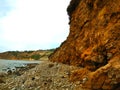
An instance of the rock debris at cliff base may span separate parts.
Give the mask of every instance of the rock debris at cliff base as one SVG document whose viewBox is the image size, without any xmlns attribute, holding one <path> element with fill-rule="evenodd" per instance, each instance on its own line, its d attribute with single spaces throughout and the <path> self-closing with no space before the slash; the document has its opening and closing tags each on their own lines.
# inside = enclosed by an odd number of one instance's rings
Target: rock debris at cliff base
<svg viewBox="0 0 120 90">
<path fill-rule="evenodd" d="M 4 77 L 8 77 L 6 80 L 1 81 L 0 79 L 0 89 L 1 90 L 83 90 L 80 85 L 78 84 L 79 82 L 74 83 L 70 81 L 70 74 L 72 70 L 74 70 L 79 69 L 79 68 L 72 66 L 62 64 L 58 63 L 54 63 L 46 61 L 43 61 L 42 63 L 34 68 L 24 72 L 23 74 L 19 76 L 14 76 L 16 75 L 9 76 L 9 78 L 8 76 L 3 74 L 3 75 L 1 73 L 0 77 L 1 79 L 1 74 Z"/>
</svg>

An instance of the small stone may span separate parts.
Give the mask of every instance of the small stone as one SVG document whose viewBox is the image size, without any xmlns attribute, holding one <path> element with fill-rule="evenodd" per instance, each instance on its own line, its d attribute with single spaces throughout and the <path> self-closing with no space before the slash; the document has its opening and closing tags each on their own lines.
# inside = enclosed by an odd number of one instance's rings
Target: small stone
<svg viewBox="0 0 120 90">
<path fill-rule="evenodd" d="M 32 77 L 32 80 L 35 80 L 35 77 Z"/>
<path fill-rule="evenodd" d="M 116 78 L 120 78 L 120 74 L 116 74 Z"/>
<path fill-rule="evenodd" d="M 62 75 L 61 78 L 66 78 L 66 76 Z"/>
<path fill-rule="evenodd" d="M 50 68 L 51 68 L 55 65 L 52 63 L 51 63 L 47 66 Z"/>
<path fill-rule="evenodd" d="M 5 77 L 6 75 L 6 73 L 2 73 L 1 71 L 0 76 L 1 77 Z"/>
<path fill-rule="evenodd" d="M 79 81 L 77 81 L 76 84 L 78 85 L 82 82 Z"/>
<path fill-rule="evenodd" d="M 35 79 L 40 79 L 40 76 L 35 76 Z"/>
<path fill-rule="evenodd" d="M 83 82 L 81 83 L 85 83 L 88 79 L 86 76 L 84 79 L 83 77 Z"/>
<path fill-rule="evenodd" d="M 10 90 L 17 90 L 15 87 Z"/>
<path fill-rule="evenodd" d="M 52 80 L 50 79 L 48 79 L 47 82 L 52 82 Z"/>
<path fill-rule="evenodd" d="M 47 85 L 47 82 L 42 83 L 45 85 Z"/>
<path fill-rule="evenodd" d="M 112 53 L 107 53 L 107 59 L 109 59 L 113 56 Z"/>
<path fill-rule="evenodd" d="M 0 83 L 6 83 L 1 79 L 0 79 Z"/>
<path fill-rule="evenodd" d="M 65 73 L 66 75 L 70 75 L 70 71 L 66 71 Z"/>
<path fill-rule="evenodd" d="M 69 90 L 67 87 L 65 90 Z"/>
<path fill-rule="evenodd" d="M 17 71 L 14 73 L 18 76 L 22 76 L 21 75 L 19 71 Z"/>
<path fill-rule="evenodd" d="M 8 70 L 7 73 L 8 75 L 12 74 L 12 70 Z"/>
</svg>

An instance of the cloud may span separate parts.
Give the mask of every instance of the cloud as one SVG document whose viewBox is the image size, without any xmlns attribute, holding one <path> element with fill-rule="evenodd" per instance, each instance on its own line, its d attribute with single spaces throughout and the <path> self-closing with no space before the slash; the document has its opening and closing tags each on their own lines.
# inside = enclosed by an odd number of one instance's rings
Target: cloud
<svg viewBox="0 0 120 90">
<path fill-rule="evenodd" d="M 69 0 L 68 1 L 58 0 L 20 0 L 16 0 L 15 4 L 14 5 L 15 8 L 11 11 L 10 11 L 8 15 L 4 17 L 0 20 L 0 42 L 4 41 L 1 45 L 11 50 L 35 49 L 39 49 L 43 48 L 43 49 L 56 47 L 60 45 L 60 43 L 64 41 L 66 38 L 68 34 L 68 17 L 66 12 L 66 8 L 68 4 Z"/>
<path fill-rule="evenodd" d="M 13 5 L 14 7 L 15 0 L 0 0 L 0 17 L 6 16 L 8 13 L 9 12 L 14 8 Z"/>
</svg>

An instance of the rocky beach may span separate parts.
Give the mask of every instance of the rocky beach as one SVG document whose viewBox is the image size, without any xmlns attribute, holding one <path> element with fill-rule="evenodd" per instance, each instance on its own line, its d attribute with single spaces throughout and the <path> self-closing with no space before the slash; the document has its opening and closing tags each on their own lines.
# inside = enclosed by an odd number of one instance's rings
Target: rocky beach
<svg viewBox="0 0 120 90">
<path fill-rule="evenodd" d="M 28 67 L 27 67 L 23 69 L 18 69 L 20 70 L 12 73 L 0 73 L 0 90 L 85 90 L 81 88 L 81 84 L 80 83 L 82 82 L 74 82 L 74 83 L 70 81 L 70 75 L 72 71 L 79 69 L 78 67 L 71 66 L 60 63 L 55 63 L 47 61 L 43 61 L 43 62 L 36 66 L 29 66 L 29 69 L 28 68 Z"/>
</svg>

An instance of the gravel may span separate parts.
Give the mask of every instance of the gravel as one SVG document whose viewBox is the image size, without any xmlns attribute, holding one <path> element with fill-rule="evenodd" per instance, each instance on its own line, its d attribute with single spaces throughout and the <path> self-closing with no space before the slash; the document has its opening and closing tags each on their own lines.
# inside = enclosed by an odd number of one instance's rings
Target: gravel
<svg viewBox="0 0 120 90">
<path fill-rule="evenodd" d="M 53 63 L 48 61 L 44 61 L 35 67 L 26 71 L 22 71 L 25 72 L 21 75 L 17 75 L 19 76 L 12 74 L 14 75 L 4 75 L 8 78 L 4 77 L 0 77 L 2 81 L 3 78 L 3 82 L 0 83 L 0 90 L 83 90 L 80 86 L 80 84 L 76 83 L 70 82 L 69 78 L 70 76 L 70 72 L 73 70 L 79 69 L 76 67 L 67 65 L 59 63 Z M 2 76 L 4 76 L 3 74 Z"/>
</svg>

